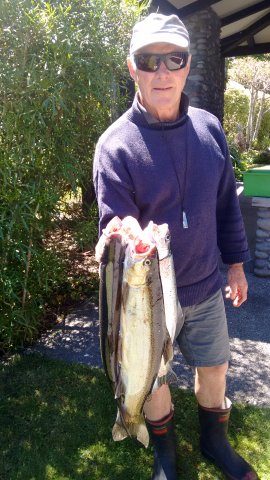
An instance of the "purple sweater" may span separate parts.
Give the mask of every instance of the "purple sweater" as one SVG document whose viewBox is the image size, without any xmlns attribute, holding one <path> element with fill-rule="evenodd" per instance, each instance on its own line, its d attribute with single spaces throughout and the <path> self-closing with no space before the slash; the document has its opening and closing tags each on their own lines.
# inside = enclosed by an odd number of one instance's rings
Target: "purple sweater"
<svg viewBox="0 0 270 480">
<path fill-rule="evenodd" d="M 121 218 L 130 215 L 137 218 L 143 228 L 152 220 L 157 224 L 168 223 L 171 234 L 171 244 L 174 260 L 179 299 L 182 307 L 197 304 L 216 292 L 222 286 L 222 279 L 218 267 L 220 252 L 224 263 L 231 264 L 250 260 L 244 227 L 237 196 L 234 176 L 224 132 L 217 118 L 206 111 L 188 106 L 188 97 L 182 93 L 180 108 L 181 116 L 176 122 L 161 122 L 151 123 L 141 110 L 136 97 L 131 108 L 125 113 L 103 133 L 97 144 L 94 161 L 94 183 L 100 212 L 100 233 L 112 217 L 117 215 Z M 183 210 L 187 213 L 188 228 L 183 228 L 182 214 Z"/>
</svg>

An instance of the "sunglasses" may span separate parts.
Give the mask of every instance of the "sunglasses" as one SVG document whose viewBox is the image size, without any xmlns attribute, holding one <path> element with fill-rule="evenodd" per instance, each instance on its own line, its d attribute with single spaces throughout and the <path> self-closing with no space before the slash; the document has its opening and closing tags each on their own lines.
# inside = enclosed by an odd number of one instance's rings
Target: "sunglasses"
<svg viewBox="0 0 270 480">
<path fill-rule="evenodd" d="M 134 57 L 135 64 L 138 69 L 147 72 L 156 72 L 159 68 L 162 61 L 165 63 L 167 69 L 171 71 L 182 69 L 187 65 L 188 57 L 189 56 L 188 52 L 171 52 L 173 53 L 161 54 L 153 54 L 149 53 L 135 54 Z"/>
</svg>

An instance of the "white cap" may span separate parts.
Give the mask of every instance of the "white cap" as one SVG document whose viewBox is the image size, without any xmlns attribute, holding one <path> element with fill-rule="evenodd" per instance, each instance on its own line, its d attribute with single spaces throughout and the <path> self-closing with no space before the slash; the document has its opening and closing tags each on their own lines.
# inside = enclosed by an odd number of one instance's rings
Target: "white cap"
<svg viewBox="0 0 270 480">
<path fill-rule="evenodd" d="M 188 32 L 185 26 L 177 15 L 165 15 L 156 13 L 152 13 L 141 21 L 135 24 L 132 35 L 130 46 L 130 56 L 145 46 L 157 43 L 167 43 L 175 45 L 181 49 L 189 50 L 190 41 Z"/>
</svg>

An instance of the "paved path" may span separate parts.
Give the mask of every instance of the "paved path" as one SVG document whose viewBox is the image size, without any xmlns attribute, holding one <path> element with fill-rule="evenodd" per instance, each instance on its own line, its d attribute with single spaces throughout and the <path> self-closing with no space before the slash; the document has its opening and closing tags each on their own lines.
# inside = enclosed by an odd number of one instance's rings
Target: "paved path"
<svg viewBox="0 0 270 480">
<path fill-rule="evenodd" d="M 270 375 L 270 301 L 269 280 L 264 280 L 254 277 L 252 273 L 247 273 L 249 284 L 249 301 L 237 310 L 226 301 L 232 356 L 228 379 L 228 395 L 235 401 L 241 401 L 259 405 L 270 405 L 270 385 L 269 381 Z M 68 362 L 76 362 L 98 367 L 102 366 L 99 352 L 98 319 L 98 309 L 96 305 L 90 302 L 86 302 L 73 313 L 68 315 L 63 323 L 59 324 L 52 330 L 43 335 L 35 346 L 27 350 L 41 353 L 52 358 L 62 359 Z M 184 388 L 192 388 L 193 378 L 192 370 L 185 363 L 182 356 L 176 348 L 173 369 L 178 377 L 178 385 Z"/>
<path fill-rule="evenodd" d="M 270 406 L 270 279 L 257 278 L 253 274 L 253 260 L 246 265 L 246 271 L 249 284 L 249 300 L 238 309 L 233 308 L 230 303 L 226 301 L 226 306 L 231 344 L 231 363 L 228 378 L 228 395 L 235 401 L 241 401 L 259 405 Z M 62 324 L 58 324 L 55 329 L 42 336 L 38 343 L 27 351 L 37 351 L 48 356 L 72 362 L 84 363 L 88 365 L 101 367 L 101 362 L 99 350 L 98 323 L 98 310 L 95 304 L 89 302 L 84 304 L 73 313 L 68 315 Z M 251 199 L 240 194 L 240 201 L 252 256 L 254 256 L 256 223 L 256 210 L 251 205 Z M 176 349 L 173 368 L 178 377 L 178 385 L 184 388 L 192 388 L 193 380 L 193 372 L 185 363 L 180 353 Z M 225 284 L 226 278 L 225 271 L 223 271 Z"/>
</svg>

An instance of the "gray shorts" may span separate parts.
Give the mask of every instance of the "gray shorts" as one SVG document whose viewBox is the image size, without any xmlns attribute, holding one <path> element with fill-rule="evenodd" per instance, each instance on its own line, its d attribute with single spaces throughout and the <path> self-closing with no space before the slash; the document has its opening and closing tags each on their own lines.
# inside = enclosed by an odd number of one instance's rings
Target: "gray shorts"
<svg viewBox="0 0 270 480">
<path fill-rule="evenodd" d="M 230 355 L 229 339 L 226 316 L 223 298 L 221 290 L 218 290 L 215 294 L 199 304 L 192 306 L 182 308 L 183 314 L 182 318 L 179 318 L 176 340 L 183 355 L 186 361 L 189 365 L 194 367 L 205 366 L 217 366 L 229 361 Z"/>
</svg>

